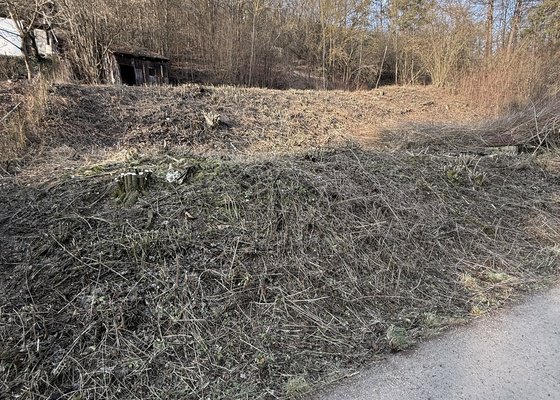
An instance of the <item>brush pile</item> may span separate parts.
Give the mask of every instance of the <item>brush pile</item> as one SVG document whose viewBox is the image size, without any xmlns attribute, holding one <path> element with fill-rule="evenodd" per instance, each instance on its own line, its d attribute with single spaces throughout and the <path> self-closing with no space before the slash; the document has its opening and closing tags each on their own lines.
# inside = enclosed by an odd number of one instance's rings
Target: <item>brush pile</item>
<svg viewBox="0 0 560 400">
<path fill-rule="evenodd" d="M 280 399 L 298 396 L 317 386 L 335 380 L 387 351 L 404 349 L 411 343 L 495 307 L 514 295 L 543 282 L 558 273 L 560 185 L 557 175 L 541 169 L 529 155 L 488 157 L 376 152 L 349 147 L 287 156 L 257 156 L 242 161 L 232 156 L 208 157 L 176 153 L 134 159 L 134 168 L 153 171 L 149 185 L 132 205 L 116 201 L 118 186 L 114 178 L 131 169 L 131 163 L 111 164 L 102 169 L 76 172 L 29 184 L 14 178 L 0 187 L 0 398 Z M 166 181 L 171 156 L 176 170 L 189 169 L 181 183 Z"/>
<path fill-rule="evenodd" d="M 558 149 L 560 145 L 560 97 L 545 98 L 538 104 L 531 104 L 520 109 L 512 111 L 501 116 L 473 123 L 465 124 L 449 123 L 413 124 L 385 130 L 382 135 L 382 141 L 390 147 L 402 149 L 411 149 L 428 148 L 441 151 L 479 151 L 489 147 L 517 146 L 520 152 L 536 152 L 543 150 Z"/>
</svg>

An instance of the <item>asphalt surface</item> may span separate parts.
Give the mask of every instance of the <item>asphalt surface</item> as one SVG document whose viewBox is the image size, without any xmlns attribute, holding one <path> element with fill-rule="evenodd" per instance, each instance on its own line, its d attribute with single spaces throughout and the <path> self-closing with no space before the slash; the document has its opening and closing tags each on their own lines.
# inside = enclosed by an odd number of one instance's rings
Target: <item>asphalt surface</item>
<svg viewBox="0 0 560 400">
<path fill-rule="evenodd" d="M 482 399 L 487 400 L 546 399 L 560 400 L 560 286 L 545 293 L 532 297 L 508 310 L 479 320 L 465 328 L 459 329 L 422 344 L 416 350 L 395 355 L 373 366 L 359 375 L 344 382 L 339 386 L 315 395 L 314 400 L 404 400 L 408 399 L 421 400 Z"/>
</svg>

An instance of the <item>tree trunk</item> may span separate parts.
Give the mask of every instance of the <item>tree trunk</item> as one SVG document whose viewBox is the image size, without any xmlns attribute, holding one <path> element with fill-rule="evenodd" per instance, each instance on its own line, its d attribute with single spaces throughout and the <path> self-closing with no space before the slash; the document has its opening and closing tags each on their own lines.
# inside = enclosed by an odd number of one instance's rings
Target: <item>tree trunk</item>
<svg viewBox="0 0 560 400">
<path fill-rule="evenodd" d="M 501 11 L 502 9 L 500 20 L 500 43 L 501 49 L 505 49 L 507 42 L 507 16 L 509 12 L 509 1 L 507 0 L 501 0 Z"/>
<path fill-rule="evenodd" d="M 521 15 L 523 0 L 516 0 L 514 12 L 512 18 L 511 25 L 511 29 L 508 41 L 507 50 L 508 54 L 512 52 L 515 45 L 516 40 L 521 19 Z"/>
<path fill-rule="evenodd" d="M 485 55 L 486 58 L 488 58 L 492 55 L 493 51 L 493 36 L 494 14 L 494 0 L 488 0 L 487 10 L 486 31 Z"/>
<path fill-rule="evenodd" d="M 249 71 L 248 86 L 251 86 L 253 83 L 253 78 L 255 58 L 255 51 L 256 29 L 257 15 L 259 11 L 259 1 L 256 1 L 253 5 L 252 31 L 251 32 L 251 49 L 250 56 Z"/>
<path fill-rule="evenodd" d="M 28 55 L 26 54 L 24 54 L 24 61 L 26 69 L 27 74 L 27 78 L 28 80 L 32 80 L 33 76 L 32 70 L 30 65 L 30 61 Z"/>
<path fill-rule="evenodd" d="M 395 49 L 395 84 L 398 84 L 399 82 L 398 78 L 399 72 L 398 67 L 399 69 L 399 57 L 398 38 L 398 34 L 396 30 L 395 31 L 395 41 L 394 39 L 395 45 L 394 43 Z"/>
<path fill-rule="evenodd" d="M 319 4 L 320 8 L 320 17 L 322 36 L 321 42 L 322 48 L 322 74 L 323 90 L 327 90 L 326 77 L 326 33 L 325 18 L 324 13 L 323 2 L 320 0 Z"/>
</svg>

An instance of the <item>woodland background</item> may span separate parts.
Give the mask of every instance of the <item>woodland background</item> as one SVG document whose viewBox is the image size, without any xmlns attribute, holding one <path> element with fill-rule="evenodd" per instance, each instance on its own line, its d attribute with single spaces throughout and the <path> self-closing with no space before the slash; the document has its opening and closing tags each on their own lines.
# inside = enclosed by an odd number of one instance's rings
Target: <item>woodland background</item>
<svg viewBox="0 0 560 400">
<path fill-rule="evenodd" d="M 65 51 L 58 69 L 59 75 L 88 83 L 102 83 L 105 78 L 103 57 L 111 46 L 123 43 L 156 51 L 172 59 L 175 77 L 178 81 L 191 80 L 217 84 L 228 84 L 277 88 L 302 87 L 321 89 L 366 89 L 389 83 L 404 84 L 428 84 L 451 87 L 481 101 L 513 104 L 557 90 L 560 43 L 560 0 L 149 0 L 2 0 L 0 4 L 0 13 L 22 21 L 22 34 L 29 43 L 33 41 L 33 30 L 25 28 L 40 23 L 54 27 Z M 30 51 L 28 59 L 39 58 Z"/>
</svg>

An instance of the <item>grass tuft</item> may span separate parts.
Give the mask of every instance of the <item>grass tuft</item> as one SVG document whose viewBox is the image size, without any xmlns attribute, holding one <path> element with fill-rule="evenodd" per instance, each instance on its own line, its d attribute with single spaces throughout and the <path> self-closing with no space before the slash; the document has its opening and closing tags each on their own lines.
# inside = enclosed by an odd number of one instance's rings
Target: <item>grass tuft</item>
<svg viewBox="0 0 560 400">
<path fill-rule="evenodd" d="M 310 386 L 305 377 L 301 376 L 297 376 L 295 377 L 291 377 L 288 381 L 286 385 L 286 395 L 290 398 L 295 398 L 300 396 L 308 392 L 310 388 Z"/>
<path fill-rule="evenodd" d="M 386 335 L 386 339 L 389 347 L 392 351 L 401 351 L 406 349 L 411 346 L 411 341 L 407 333 L 406 329 L 392 325 L 387 329 Z"/>
</svg>

